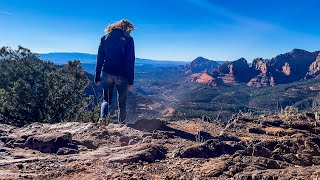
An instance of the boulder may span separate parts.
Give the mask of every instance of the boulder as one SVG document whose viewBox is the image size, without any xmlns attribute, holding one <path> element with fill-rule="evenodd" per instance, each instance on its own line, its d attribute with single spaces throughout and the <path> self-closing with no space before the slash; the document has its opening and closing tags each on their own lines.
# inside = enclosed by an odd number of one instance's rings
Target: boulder
<svg viewBox="0 0 320 180">
<path fill-rule="evenodd" d="M 223 154 L 234 154 L 237 150 L 241 150 L 243 148 L 240 146 L 233 146 L 225 143 L 218 140 L 209 140 L 204 143 L 198 144 L 181 150 L 180 149 L 179 154 L 175 155 L 178 156 L 182 158 L 209 158 L 218 157 L 222 155 Z"/>
<path fill-rule="evenodd" d="M 129 144 L 130 138 L 131 137 L 125 136 L 119 136 L 118 138 L 117 136 L 116 143 L 118 146 L 127 146 Z"/>
<path fill-rule="evenodd" d="M 83 139 L 79 139 L 75 141 L 80 145 L 84 146 L 89 149 L 96 149 L 100 146 L 96 143 L 97 142 L 91 139 L 85 138 Z"/>
<path fill-rule="evenodd" d="M 128 149 L 128 153 L 116 154 L 109 159 L 109 162 L 114 163 L 136 163 L 140 161 L 145 162 L 153 162 L 156 160 L 160 160 L 165 158 L 166 156 L 166 150 L 163 146 L 154 144 L 143 144 L 134 147 L 130 149 Z"/>
<path fill-rule="evenodd" d="M 283 154 L 283 159 L 287 162 L 295 165 L 304 166 L 311 166 L 312 164 L 312 159 L 313 159 L 311 155 L 305 154 L 285 154 L 284 156 Z"/>
<path fill-rule="evenodd" d="M 260 145 L 256 145 L 253 147 L 253 151 L 252 156 L 258 156 L 262 157 L 269 158 L 272 156 L 272 152 L 268 149 Z"/>
<path fill-rule="evenodd" d="M 31 149 L 38 150 L 44 153 L 57 153 L 58 149 L 62 147 L 67 147 L 71 144 L 72 140 L 71 135 L 70 133 L 57 133 L 59 132 L 55 133 L 39 135 L 30 136 L 26 141 L 25 143 L 25 147 L 27 147 Z"/>
<path fill-rule="evenodd" d="M 182 158 L 208 158 L 217 157 L 218 155 L 214 149 L 210 148 L 209 147 L 206 142 L 201 144 L 195 145 L 182 150 L 183 151 L 180 151 L 178 156 Z"/>
<path fill-rule="evenodd" d="M 56 154 L 59 155 L 68 155 L 73 154 L 77 154 L 80 152 L 78 150 L 64 147 L 61 148 L 60 147 Z"/>
</svg>

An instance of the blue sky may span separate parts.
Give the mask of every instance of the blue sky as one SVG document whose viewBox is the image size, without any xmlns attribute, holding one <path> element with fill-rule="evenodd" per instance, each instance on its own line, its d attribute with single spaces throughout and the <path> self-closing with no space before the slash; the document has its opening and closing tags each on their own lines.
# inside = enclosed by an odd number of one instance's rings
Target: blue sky
<svg viewBox="0 0 320 180">
<path fill-rule="evenodd" d="M 250 61 L 256 57 L 271 58 L 278 54 L 290 51 L 294 48 L 299 48 L 311 51 L 320 50 L 320 33 L 319 12 L 320 2 L 316 0 L 310 0 L 306 1 L 298 0 L 283 1 L 279 0 L 257 1 L 245 0 L 126 0 L 119 1 L 111 0 L 93 0 L 89 1 L 69 0 L 0 0 L 0 46 L 9 46 L 14 47 L 21 45 L 39 53 L 56 52 L 73 52 L 96 53 L 99 41 L 104 32 L 105 26 L 118 20 L 125 18 L 135 23 L 136 29 L 132 34 L 135 40 L 137 57 L 161 60 L 182 60 L 189 61 L 199 56 L 217 60 L 233 60 L 243 57 Z"/>
</svg>

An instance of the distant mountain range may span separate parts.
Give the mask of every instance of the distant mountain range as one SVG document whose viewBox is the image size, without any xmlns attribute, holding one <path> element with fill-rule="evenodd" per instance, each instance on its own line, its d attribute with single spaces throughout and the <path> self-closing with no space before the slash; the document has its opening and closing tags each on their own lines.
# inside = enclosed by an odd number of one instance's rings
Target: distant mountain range
<svg viewBox="0 0 320 180">
<path fill-rule="evenodd" d="M 54 63 L 57 64 L 65 64 L 70 60 L 79 60 L 84 64 L 94 64 L 96 63 L 97 55 L 93 54 L 81 53 L 70 53 L 54 52 L 56 53 L 39 54 L 40 58 L 44 60 L 49 60 Z M 148 59 L 136 58 L 136 64 L 148 64 L 166 66 L 179 65 L 183 65 L 187 64 L 187 62 L 181 61 L 160 60 L 154 60 Z"/>
<path fill-rule="evenodd" d="M 94 74 L 95 70 L 95 66 L 97 57 L 98 56 L 94 54 L 82 53 L 74 53 L 54 52 L 56 53 L 39 54 L 40 58 L 44 60 L 47 60 L 59 65 L 66 64 L 68 61 L 73 60 L 80 60 L 85 71 L 89 73 Z M 146 59 L 136 58 L 136 67 L 144 68 L 153 68 L 170 67 L 182 65 L 183 66 L 187 64 L 189 62 L 180 61 L 160 60 L 154 60 Z"/>
<path fill-rule="evenodd" d="M 258 58 L 254 59 L 252 63 L 248 64 L 247 60 L 243 58 L 230 62 L 225 62 L 221 64 L 214 61 L 199 57 L 186 66 L 185 73 L 191 75 L 186 79 L 190 82 L 194 82 L 214 86 L 225 84 L 232 84 L 247 83 L 248 86 L 258 87 L 267 86 L 273 86 L 279 84 L 283 84 L 295 82 L 305 79 L 316 78 L 320 78 L 320 51 L 310 52 L 300 49 L 295 49 L 290 52 L 279 55 L 271 59 L 266 59 Z"/>
</svg>

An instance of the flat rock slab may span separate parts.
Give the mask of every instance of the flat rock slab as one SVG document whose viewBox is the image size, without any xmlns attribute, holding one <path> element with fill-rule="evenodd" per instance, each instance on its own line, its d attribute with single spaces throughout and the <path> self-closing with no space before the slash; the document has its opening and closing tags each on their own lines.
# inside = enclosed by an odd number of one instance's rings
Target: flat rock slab
<svg viewBox="0 0 320 180">
<path fill-rule="evenodd" d="M 109 157 L 109 162 L 114 163 L 135 163 L 140 161 L 145 162 L 153 162 L 156 160 L 160 160 L 165 158 L 166 156 L 166 150 L 163 146 L 154 144 L 142 144 L 137 146 L 133 146 L 125 151 L 120 151 L 119 153 L 113 154 Z"/>
</svg>

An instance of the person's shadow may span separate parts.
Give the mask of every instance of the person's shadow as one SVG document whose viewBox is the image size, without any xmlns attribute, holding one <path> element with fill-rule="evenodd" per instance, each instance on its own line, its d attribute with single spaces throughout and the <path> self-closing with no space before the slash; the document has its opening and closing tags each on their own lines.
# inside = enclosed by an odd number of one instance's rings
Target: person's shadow
<svg viewBox="0 0 320 180">
<path fill-rule="evenodd" d="M 196 141 L 197 140 L 196 135 L 180 130 L 172 128 L 168 126 L 167 126 L 165 122 L 157 119 L 150 119 L 152 120 L 145 119 L 141 119 L 143 120 L 139 120 L 133 124 L 128 124 L 127 126 L 134 129 L 147 132 L 153 132 L 157 130 L 161 131 L 165 131 L 169 132 L 173 135 L 178 137 L 192 141 Z M 217 138 L 206 132 L 200 131 L 198 135 L 200 135 L 202 141 L 205 141 L 211 139 L 217 139 Z"/>
</svg>

